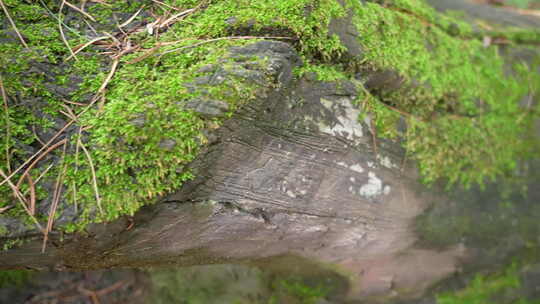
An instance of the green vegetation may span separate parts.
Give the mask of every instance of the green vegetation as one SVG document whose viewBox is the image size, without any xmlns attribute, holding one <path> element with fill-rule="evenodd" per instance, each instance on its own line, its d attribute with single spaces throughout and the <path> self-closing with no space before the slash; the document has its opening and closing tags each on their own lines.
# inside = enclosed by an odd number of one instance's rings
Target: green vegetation
<svg viewBox="0 0 540 304">
<path fill-rule="evenodd" d="M 527 8 L 532 5 L 535 4 L 537 5 L 540 4 L 540 1 L 538 0 L 509 0 L 505 1 L 505 4 L 515 6 L 521 8 Z"/>
<path fill-rule="evenodd" d="M 280 303 L 301 304 L 314 304 L 328 295 L 330 288 L 322 285 L 323 279 L 319 278 L 311 278 L 318 283 L 307 283 L 308 279 L 293 275 L 283 276 L 273 275 L 256 268 L 237 265 L 211 265 L 176 269 L 160 270 L 152 270 L 148 271 L 152 285 L 152 292 L 148 295 L 152 303 L 167 303 L 206 304 L 221 303 L 244 304 L 276 304 Z"/>
<path fill-rule="evenodd" d="M 34 181 L 44 173 L 43 179 L 51 183 L 59 176 L 66 187 L 63 194 L 66 200 L 83 215 L 63 228 L 67 231 L 79 230 L 89 223 L 113 220 L 124 214 L 133 214 L 140 206 L 154 202 L 159 196 L 179 187 L 196 173 L 185 169 L 207 142 L 205 130 L 217 128 L 238 109 L 267 88 L 232 73 L 221 84 L 192 86 L 193 81 L 215 71 L 202 71 L 218 63 L 227 73 L 239 65 L 229 56 L 228 48 L 258 41 L 261 36 L 279 36 L 294 44 L 306 65 L 295 71 L 297 76 L 315 74 L 318 80 L 331 81 L 378 70 L 394 70 L 403 80 L 403 87 L 397 90 L 364 90 L 358 101 L 374 116 L 380 135 L 406 137 L 405 145 L 411 155 L 417 159 L 426 183 L 445 178 L 451 183 L 471 184 L 505 175 L 515 169 L 517 161 L 534 148 L 524 136 L 538 112 L 532 105 L 520 107 L 517 100 L 540 87 L 540 78 L 529 73 L 525 64 L 516 64 L 513 76 L 505 75 L 503 60 L 495 45 L 485 46 L 468 25 L 455 18 L 440 15 L 420 0 L 398 0 L 379 2 L 323 0 L 234 0 L 211 1 L 169 0 L 163 6 L 153 1 L 132 2 L 116 1 L 110 4 L 92 3 L 85 10 L 96 19 L 91 30 L 77 18 L 65 21 L 55 1 L 38 2 L 5 0 L 6 5 L 29 48 L 25 48 L 12 32 L 0 32 L 0 47 L 3 84 L 9 97 L 8 110 L 0 125 L 0 140 L 0 168 L 8 174 L 32 155 L 24 149 L 25 145 L 41 147 L 33 129 L 53 126 L 55 119 L 71 120 L 62 113 L 67 105 L 78 118 L 77 125 L 85 128 L 70 131 L 65 158 L 60 147 L 50 153 L 57 158 L 29 173 Z M 346 49 L 335 35 L 329 35 L 328 26 L 332 19 L 345 16 L 347 10 L 353 10 L 352 19 L 359 33 L 359 42 L 364 53 L 361 62 L 338 62 Z M 150 30 L 146 27 L 122 37 L 117 25 L 110 22 L 116 18 L 115 11 L 133 15 L 143 6 L 152 9 L 154 16 L 139 14 L 131 22 L 154 22 L 158 16 L 165 18 L 189 9 L 194 10 L 164 27 Z M 187 105 L 192 100 L 217 100 L 226 104 L 226 113 L 217 117 L 207 117 L 190 109 Z M 62 63 L 70 54 L 58 31 L 60 22 L 70 48 L 80 47 L 90 40 L 89 33 L 104 35 L 114 32 L 121 38 L 103 38 L 101 46 L 90 45 L 76 56 L 77 60 Z M 0 190 L 0 208 L 14 204 L 5 214 L 31 223 L 19 204 L 12 201 L 10 188 L 5 183 Z M 518 41 L 538 40 L 538 31 L 502 32 L 497 34 Z M 98 100 L 93 107 L 73 106 L 51 91 L 66 89 L 69 101 L 87 103 Z M 406 113 L 409 128 L 406 134 L 398 134 L 395 127 L 400 114 Z M 117 52 L 118 65 L 109 82 L 105 82 L 112 66 L 111 59 L 103 55 L 103 51 Z M 262 58 L 244 58 L 263 72 L 267 63 Z M 38 184 L 36 189 L 37 203 L 51 192 Z M 75 81 L 70 76 L 81 76 L 77 91 L 68 90 Z M 24 179 L 20 190 L 27 195 L 32 188 Z M 43 64 L 45 71 L 35 71 L 34 65 Z M 48 214 L 37 214 L 38 220 L 44 221 Z M 124 53 L 128 45 L 140 47 Z M 107 83 L 103 96 L 97 91 Z M 45 174 L 44 170 L 50 163 L 54 167 Z M 22 180 L 20 171 L 12 180 Z M 32 107 L 25 104 L 34 99 Z"/>
<path fill-rule="evenodd" d="M 300 279 L 296 278 L 286 278 L 272 282 L 273 290 L 274 291 L 268 303 L 271 304 L 284 303 L 315 304 L 319 300 L 324 298 L 328 294 L 328 290 L 324 286 L 320 285 L 315 286 L 309 285 Z"/>
<path fill-rule="evenodd" d="M 453 292 L 442 293 L 437 295 L 437 304 L 460 304 L 464 303 L 471 304 L 511 303 L 522 304 L 538 304 L 540 301 L 536 300 L 528 300 L 519 295 L 519 288 L 521 284 L 517 264 L 513 264 L 500 273 L 488 275 L 477 274 L 466 288 Z"/>
<path fill-rule="evenodd" d="M 32 274 L 32 272 L 27 270 L 3 270 L 1 271 L 0 272 L 0 288 L 3 288 L 11 286 L 20 286 L 26 283 L 31 278 Z"/>
<path fill-rule="evenodd" d="M 343 70 L 340 66 L 324 64 L 312 64 L 314 65 L 307 64 L 295 69 L 294 74 L 298 77 L 305 77 L 308 73 L 312 73 L 316 76 L 316 80 L 321 81 L 334 81 L 342 79 L 346 79 L 350 77 L 343 71 Z"/>
<path fill-rule="evenodd" d="M 406 137 L 405 146 L 411 155 L 419 161 L 420 170 L 425 181 L 430 183 L 445 177 L 450 185 L 457 183 L 466 185 L 483 184 L 486 179 L 494 179 L 510 173 L 515 169 L 519 159 L 534 151 L 534 144 L 526 137 L 538 112 L 531 103 L 524 108 L 519 101 L 530 92 L 538 92 L 540 88 L 540 77 L 524 64 L 517 63 L 511 76 L 507 75 L 503 59 L 497 46 L 485 46 L 482 41 L 473 38 L 471 27 L 457 19 L 442 16 L 421 1 L 415 0 L 394 0 L 382 5 L 370 2 L 356 7 L 355 23 L 360 34 L 360 42 L 365 53 L 364 64 L 375 70 L 391 69 L 399 73 L 403 83 L 400 90 L 383 90 L 372 92 L 375 96 L 368 99 L 368 108 L 373 111 L 381 134 Z M 408 129 L 406 134 L 397 134 L 394 123 L 404 112 L 407 119 Z M 531 36 L 539 33 L 531 31 Z"/>
</svg>

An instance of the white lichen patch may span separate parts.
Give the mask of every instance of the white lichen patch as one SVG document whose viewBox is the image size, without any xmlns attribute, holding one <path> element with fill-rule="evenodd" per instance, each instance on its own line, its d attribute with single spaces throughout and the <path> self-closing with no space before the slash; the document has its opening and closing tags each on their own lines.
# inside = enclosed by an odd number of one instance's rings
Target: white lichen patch
<svg viewBox="0 0 540 304">
<path fill-rule="evenodd" d="M 348 164 L 342 161 L 338 161 L 340 162 L 336 162 L 336 164 L 342 167 L 348 167 Z"/>
<path fill-rule="evenodd" d="M 287 190 L 286 192 L 287 196 L 291 197 L 292 198 L 296 198 L 296 196 L 291 190 Z"/>
<path fill-rule="evenodd" d="M 364 168 L 358 164 L 354 164 L 349 166 L 348 164 L 342 161 L 338 161 L 340 162 L 336 162 L 337 165 L 341 167 L 347 168 L 358 173 L 362 173 L 364 172 Z"/>
<path fill-rule="evenodd" d="M 364 170 L 359 164 L 355 164 L 349 167 L 350 170 L 351 168 L 351 170 L 359 173 L 363 173 L 364 171 Z"/>
<path fill-rule="evenodd" d="M 321 103 L 328 109 L 333 112 L 336 110 L 332 107 L 337 104 L 341 105 L 344 111 L 344 115 L 337 115 L 342 113 L 336 113 L 336 117 L 339 122 L 334 125 L 330 126 L 323 123 L 319 124 L 319 129 L 321 132 L 336 136 L 340 136 L 344 137 L 349 140 L 353 140 L 356 138 L 363 136 L 363 130 L 362 125 L 358 122 L 358 118 L 360 114 L 360 110 L 354 108 L 351 104 L 351 99 L 346 97 L 333 101 L 327 100 L 321 97 Z"/>
<path fill-rule="evenodd" d="M 384 185 L 381 179 L 376 176 L 374 172 L 368 171 L 368 179 L 367 183 L 363 184 L 358 188 L 358 182 L 356 177 L 349 177 L 349 182 L 351 183 L 348 187 L 348 191 L 354 195 L 358 195 L 364 198 L 371 200 L 378 196 L 384 195 L 388 195 L 391 191 L 391 187 L 388 185 Z"/>
<path fill-rule="evenodd" d="M 368 174 L 368 182 L 360 187 L 359 194 L 360 195 L 367 198 L 372 198 L 376 196 L 381 195 L 383 192 L 383 185 L 382 180 L 377 177 L 374 173 L 370 171 Z"/>
<path fill-rule="evenodd" d="M 397 164 L 393 163 L 389 157 L 387 156 L 381 156 L 383 157 L 378 157 L 379 161 L 380 164 L 385 167 L 391 169 L 400 167 Z"/>
</svg>

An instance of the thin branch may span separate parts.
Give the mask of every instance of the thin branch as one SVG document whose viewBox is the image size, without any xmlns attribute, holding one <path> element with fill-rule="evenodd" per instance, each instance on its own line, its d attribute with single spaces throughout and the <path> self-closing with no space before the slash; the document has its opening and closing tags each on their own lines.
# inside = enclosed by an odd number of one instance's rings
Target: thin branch
<svg viewBox="0 0 540 304">
<path fill-rule="evenodd" d="M 62 11 L 64 6 L 66 2 L 65 0 L 62 0 L 59 10 L 58 16 L 58 25 L 62 40 L 68 49 L 71 54 L 71 56 L 75 57 L 75 61 L 76 60 L 78 60 L 75 56 L 75 55 L 68 42 L 63 31 L 62 22 Z"/>
<path fill-rule="evenodd" d="M 163 2 L 156 0 L 151 0 L 156 3 L 164 6 L 174 10 L 181 10 L 177 8 L 169 5 Z"/>
<path fill-rule="evenodd" d="M 85 19 L 82 20 L 87 24 L 90 29 L 91 29 L 95 36 L 98 36 L 98 34 L 95 28 Z"/>
<path fill-rule="evenodd" d="M 43 158 L 49 153 L 61 145 L 66 143 L 68 139 L 63 139 L 50 147 L 42 154 L 33 161 L 23 173 L 20 178 L 17 184 L 17 188 L 19 188 L 26 175 L 28 175 L 30 170 Z"/>
<path fill-rule="evenodd" d="M 78 142 L 78 143 L 84 152 L 89 162 L 90 167 L 92 175 L 93 184 L 97 205 L 99 210 L 102 215 L 103 215 L 103 210 L 101 204 L 101 200 L 97 183 L 97 179 L 95 169 L 92 158 L 86 148 L 82 142 L 79 137 Z"/>
<path fill-rule="evenodd" d="M 193 40 L 196 38 L 186 38 L 188 39 L 183 39 L 175 41 L 167 42 L 162 42 L 158 43 L 153 47 L 149 49 L 147 49 L 145 53 L 142 55 L 127 62 L 127 64 L 133 64 L 141 61 L 149 57 L 158 51 L 161 47 L 166 46 L 168 46 L 180 43 L 190 39 Z"/>
<path fill-rule="evenodd" d="M 11 173 L 11 165 L 9 149 L 9 143 L 11 139 L 10 132 L 10 121 L 8 104 L 7 95 L 6 95 L 3 83 L 3 79 L 1 75 L 0 76 L 0 89 L 2 97 L 4 104 L 5 117 L 6 125 L 6 132 L 5 147 L 6 159 L 8 174 Z"/>
<path fill-rule="evenodd" d="M 110 39 L 109 38 L 108 36 L 100 36 L 102 37 L 98 37 L 91 40 L 86 43 L 83 44 L 75 47 L 74 49 L 75 51 L 72 50 L 72 54 L 64 60 L 67 61 L 75 57 L 75 55 L 82 51 L 83 50 L 90 45 L 98 41 L 106 39 Z"/>
<path fill-rule="evenodd" d="M 54 163 L 51 163 L 38 177 L 35 181 L 35 184 L 37 184 L 43 177 L 54 165 Z M 27 192 L 25 192 L 24 194 L 25 196 Z"/>
<path fill-rule="evenodd" d="M 67 100 L 63 98 L 62 97 L 62 101 L 66 103 L 75 105 L 80 106 L 87 106 L 87 104 L 76 102 L 72 102 L 74 101 Z"/>
<path fill-rule="evenodd" d="M 32 162 L 35 157 L 39 157 L 41 159 L 40 153 L 46 149 L 49 145 L 53 143 L 56 138 L 62 134 L 65 130 L 75 122 L 75 120 L 71 120 L 65 125 L 43 146 L 33 155 L 29 158 L 21 165 L 1 182 L 0 181 L 0 186 L 10 181 L 10 179 L 27 165 Z M 77 115 L 77 119 L 81 117 L 87 111 L 97 102 L 98 98 L 94 97 L 90 103 Z M 44 153 L 47 154 L 48 152 Z"/>
<path fill-rule="evenodd" d="M 408 117 L 414 118 L 421 121 L 425 121 L 424 120 L 417 117 L 412 114 L 403 111 L 397 108 L 387 104 L 383 102 L 381 102 L 382 105 L 395 112 L 401 115 Z"/>
<path fill-rule="evenodd" d="M 13 193 L 14 196 L 19 199 L 25 210 L 28 210 L 27 202 L 25 198 L 20 191 L 20 188 L 12 183 L 10 180 L 8 184 L 11 189 L 12 189 Z M 0 175 L 4 176 L 2 177 L 6 176 L 6 175 L 2 169 L 0 169 Z"/>
<path fill-rule="evenodd" d="M 16 26 L 7 9 L 2 0 L 0 0 L 0 5 L 2 8 L 5 14 L 12 26 L 18 37 L 25 48 L 29 49 L 29 48 L 19 31 Z"/>
<path fill-rule="evenodd" d="M 79 154 L 80 150 L 79 149 L 80 147 L 77 143 L 75 150 L 75 168 L 74 175 L 76 176 L 78 172 L 79 164 Z M 72 183 L 73 199 L 75 208 L 75 212 L 78 213 L 77 193 L 75 180 L 73 180 Z M 83 129 L 79 128 L 78 139 L 79 141 L 82 135 L 82 130 Z"/>
<path fill-rule="evenodd" d="M 14 205 L 10 205 L 5 207 L 0 208 L 0 214 L 14 207 L 12 206 Z"/>
<path fill-rule="evenodd" d="M 8 185 L 10 186 L 14 193 L 16 197 L 19 201 L 23 208 L 32 220 L 35 223 L 39 230 L 43 232 L 43 228 L 39 223 L 35 217 L 33 216 L 28 208 L 25 198 L 22 195 L 19 190 L 7 177 L 5 173 L 0 168 L 0 175 L 8 181 Z"/>
<path fill-rule="evenodd" d="M 119 63 L 119 59 L 118 58 L 114 60 L 112 64 L 111 69 L 108 75 L 102 84 L 97 93 L 96 96 L 104 91 L 106 87 L 114 75 L 114 74 Z"/>
<path fill-rule="evenodd" d="M 103 33 L 116 43 L 116 47 L 120 48 L 122 44 L 116 37 L 109 33 L 104 31 Z"/>
<path fill-rule="evenodd" d="M 45 145 L 45 144 L 38 135 L 36 129 L 35 125 L 33 123 L 32 128 L 32 132 L 36 140 L 43 146 Z"/>
<path fill-rule="evenodd" d="M 67 113 L 63 113 L 70 119 L 76 121 L 78 120 L 76 115 L 70 107 L 64 104 L 61 105 L 66 109 Z"/>
<path fill-rule="evenodd" d="M 71 8 L 82 14 L 94 22 L 97 22 L 96 19 L 83 10 L 72 4 L 67 1 L 64 0 L 65 4 L 66 5 Z"/>
<path fill-rule="evenodd" d="M 49 210 L 49 214 L 46 228 L 44 232 L 44 235 L 42 247 L 42 253 L 44 253 L 48 239 L 48 234 L 52 229 L 54 221 L 54 216 L 56 213 L 57 208 L 60 198 L 62 190 L 62 184 L 67 168 L 67 162 L 65 162 L 65 159 L 67 143 L 66 143 L 63 150 L 62 157 L 62 170 L 59 174 L 56 182 L 53 197 L 53 201 L 51 206 Z"/>
<path fill-rule="evenodd" d="M 176 14 L 172 16 L 168 19 L 163 22 L 158 26 L 161 28 L 166 27 L 168 24 L 172 22 L 178 18 L 183 17 L 197 10 L 195 9 L 189 9 L 182 12 Z"/>
<path fill-rule="evenodd" d="M 32 179 L 30 174 L 29 174 L 27 175 L 26 175 L 29 186 L 30 192 L 30 204 L 29 209 L 31 214 L 34 215 L 35 215 L 36 194 L 35 188 L 35 184 Z"/>
<path fill-rule="evenodd" d="M 125 48 L 121 51 L 113 56 L 113 59 L 118 59 L 126 54 L 135 52 L 139 50 L 140 48 L 140 46 L 138 44 L 137 46 L 131 47 L 127 47 Z"/>
<path fill-rule="evenodd" d="M 100 304 L 100 302 L 97 295 L 95 291 L 89 290 L 83 287 L 82 284 L 78 286 L 77 290 L 83 294 L 84 295 L 90 298 L 92 302 L 92 304 Z"/>
<path fill-rule="evenodd" d="M 68 26 L 67 24 L 63 23 L 63 21 L 54 14 L 43 1 L 44 0 L 38 0 L 45 9 L 50 16 L 59 22 L 66 28 L 71 32 L 76 35 L 76 36 L 81 37 L 80 33 L 78 32 L 74 29 Z M 84 19 L 85 21 L 87 20 L 85 19 Z"/>
<path fill-rule="evenodd" d="M 131 23 L 140 13 L 144 7 L 144 6 L 142 7 L 133 15 L 127 20 L 118 26 L 120 28 L 124 27 Z"/>
</svg>

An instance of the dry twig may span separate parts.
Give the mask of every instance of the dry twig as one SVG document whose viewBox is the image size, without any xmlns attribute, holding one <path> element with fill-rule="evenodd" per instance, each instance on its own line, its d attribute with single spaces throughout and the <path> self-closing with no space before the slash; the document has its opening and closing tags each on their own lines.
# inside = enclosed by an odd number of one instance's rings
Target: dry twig
<svg viewBox="0 0 540 304">
<path fill-rule="evenodd" d="M 82 14 L 94 22 L 97 22 L 96 19 L 89 14 L 83 10 L 72 4 L 67 1 L 64 1 L 67 6 L 73 9 Z"/>
<path fill-rule="evenodd" d="M 6 162 L 8 173 L 8 174 L 11 173 L 11 166 L 9 148 L 9 143 L 11 138 L 10 133 L 10 121 L 8 103 L 7 97 L 3 83 L 3 79 L 1 75 L 0 76 L 0 93 L 1 93 L 4 104 L 5 117 L 6 125 L 6 139 L 5 144 Z"/>
<path fill-rule="evenodd" d="M 107 39 L 111 38 L 107 36 L 102 36 L 93 39 L 81 45 L 76 46 L 73 50 L 75 50 L 70 56 L 65 59 L 65 61 L 67 61 L 75 57 L 75 55 L 82 51 L 83 50 L 90 45 L 98 41 L 106 39 Z"/>
<path fill-rule="evenodd" d="M 173 45 L 190 39 L 182 39 L 180 40 L 168 42 L 164 42 L 156 43 L 156 45 L 155 46 L 151 48 L 146 50 L 146 52 L 142 55 L 129 61 L 127 64 L 133 64 L 141 61 L 149 57 L 158 51 L 161 47 L 166 46 Z M 189 38 L 193 40 L 195 39 Z"/>
<path fill-rule="evenodd" d="M 37 184 L 43 177 L 54 165 L 54 163 L 51 163 L 38 177 L 35 181 L 34 183 Z M 26 195 L 28 190 L 23 194 Z"/>
<path fill-rule="evenodd" d="M 196 8 L 192 9 L 189 9 L 176 14 L 167 19 L 159 24 L 159 28 L 163 28 L 167 26 L 174 21 L 179 18 L 184 17 L 196 11 Z"/>
<path fill-rule="evenodd" d="M 75 120 L 71 120 L 63 127 L 43 146 L 34 154 L 15 170 L 11 174 L 4 178 L 4 180 L 0 182 L 0 186 L 7 182 L 9 182 L 11 178 L 31 162 L 35 165 L 34 158 L 38 157 L 40 160 L 43 156 L 41 153 L 50 145 L 70 126 L 75 122 Z M 98 98 L 94 97 L 90 103 L 77 115 L 77 119 L 79 118 L 87 111 L 97 102 Z M 111 70 L 111 72 L 116 69 L 116 66 L 113 64 L 114 69 Z M 61 142 L 67 140 L 65 139 L 55 144 L 57 145 Z M 46 155 L 49 151 L 50 149 L 45 152 Z M 103 84 L 106 86 L 106 83 Z M 112 74 L 110 77 L 112 78 Z"/>
<path fill-rule="evenodd" d="M 34 216 L 33 216 L 28 208 L 27 203 L 24 197 L 20 192 L 18 188 L 8 179 L 5 173 L 0 168 L 0 175 L 8 181 L 8 185 L 9 185 L 14 193 L 14 194 L 21 204 L 23 208 L 32 220 L 35 223 L 39 230 L 43 232 L 43 228 L 42 227 Z"/>
<path fill-rule="evenodd" d="M 65 0 L 62 0 L 59 10 L 58 15 L 58 25 L 61 36 L 62 39 L 64 43 L 73 57 L 77 60 L 78 60 L 75 56 L 75 55 L 68 42 L 63 31 L 62 22 L 62 11 L 64 6 L 66 2 Z"/>
<path fill-rule="evenodd" d="M 59 174 L 56 182 L 53 197 L 53 201 L 49 211 L 49 214 L 46 228 L 44 232 L 44 235 L 42 247 L 42 253 L 44 253 L 48 239 L 48 234 L 52 229 L 54 221 L 54 216 L 56 213 L 57 208 L 60 198 L 62 190 L 62 184 L 67 168 L 67 163 L 65 162 L 65 158 L 67 143 L 65 143 L 62 155 L 62 160 L 63 164 L 62 166 L 62 170 Z"/>
<path fill-rule="evenodd" d="M 92 303 L 93 304 L 100 304 L 100 302 L 97 294 L 95 291 L 89 290 L 80 285 L 77 290 L 83 294 L 91 299 Z"/>
<path fill-rule="evenodd" d="M 110 72 L 109 73 L 99 89 L 96 95 L 97 96 L 102 93 L 103 93 L 108 84 L 114 75 L 114 74 L 119 63 L 119 59 L 118 58 L 113 61 Z"/>
<path fill-rule="evenodd" d="M 120 28 L 121 30 L 121 28 L 126 26 L 132 22 L 140 13 L 144 7 L 143 5 L 137 12 L 124 22 L 121 24 L 117 26 Z"/>
<path fill-rule="evenodd" d="M 35 207 L 36 199 L 35 184 L 32 179 L 30 174 L 26 175 L 29 186 L 30 196 L 30 204 L 29 209 L 31 214 L 34 215 L 35 215 Z"/>
<path fill-rule="evenodd" d="M 101 200 L 97 183 L 97 178 L 95 169 L 92 158 L 86 148 L 82 142 L 79 137 L 78 142 L 78 144 L 82 149 L 86 156 L 89 162 L 90 167 L 92 175 L 92 178 L 95 196 L 97 205 L 100 212 L 103 216 L 103 210 L 101 204 Z"/>
<path fill-rule="evenodd" d="M 78 212 L 77 193 L 76 184 L 74 179 L 72 182 L 73 199 L 76 214 Z M 78 172 L 79 162 L 79 149 L 80 147 L 77 143 L 75 150 L 75 169 L 74 173 L 76 176 Z M 79 128 L 78 138 L 78 142 L 79 141 L 82 135 L 82 128 Z"/>
<path fill-rule="evenodd" d="M 61 145 L 66 143 L 68 139 L 63 139 L 50 147 L 43 153 L 38 156 L 27 168 L 23 173 L 20 178 L 17 184 L 17 188 L 19 188 L 26 175 L 28 175 L 31 169 L 44 157 L 49 153 Z"/>
<path fill-rule="evenodd" d="M 156 0 L 152 0 L 153 2 L 164 6 L 174 10 L 181 10 L 177 8 L 169 5 L 163 2 Z"/>
<path fill-rule="evenodd" d="M 80 106 L 87 106 L 87 104 L 76 102 L 72 102 L 74 101 L 67 100 L 63 98 L 62 97 L 62 101 L 66 103 L 75 105 Z"/>
<path fill-rule="evenodd" d="M 13 206 L 14 205 L 10 205 L 5 207 L 0 208 L 0 214 L 12 208 Z"/>
<path fill-rule="evenodd" d="M 29 48 L 19 31 L 16 26 L 16 25 L 11 17 L 7 8 L 3 2 L 4 1 L 0 0 L 0 5 L 13 28 L 21 42 L 25 48 L 29 49 Z"/>
</svg>

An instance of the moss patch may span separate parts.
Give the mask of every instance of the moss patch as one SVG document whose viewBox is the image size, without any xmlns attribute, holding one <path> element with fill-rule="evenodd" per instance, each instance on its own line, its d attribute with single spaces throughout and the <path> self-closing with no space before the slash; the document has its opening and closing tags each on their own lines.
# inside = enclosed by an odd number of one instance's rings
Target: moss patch
<svg viewBox="0 0 540 304">
<path fill-rule="evenodd" d="M 0 271 L 0 287 L 3 288 L 14 286 L 20 286 L 26 283 L 30 279 L 32 275 L 32 271 L 22 270 L 2 270 L 4 271 Z"/>
<path fill-rule="evenodd" d="M 141 206 L 178 187 L 193 174 L 184 168 L 197 154 L 206 141 L 205 130 L 216 128 L 239 107 L 250 100 L 261 85 L 238 77 L 230 77 L 219 85 L 200 86 L 194 91 L 193 83 L 206 74 L 199 69 L 216 64 L 232 70 L 238 63 L 217 62 L 227 56 L 227 48 L 255 42 L 258 36 L 285 36 L 295 42 L 303 56 L 321 61 L 328 61 L 343 50 L 336 37 L 329 37 L 327 27 L 330 19 L 344 14 L 344 8 L 335 1 L 311 1 L 305 0 L 269 2 L 262 1 L 166 1 L 161 5 L 151 1 L 107 4 L 90 3 L 84 9 L 97 20 L 90 27 L 83 25 L 80 16 L 69 18 L 78 13 L 65 8 L 60 15 L 58 5 L 48 1 L 38 4 L 29 4 L 17 1 L 6 1 L 7 5 L 30 48 L 27 52 L 35 55 L 35 61 L 30 60 L 16 38 L 3 45 L 6 61 L 1 64 L 9 67 L 5 83 L 9 96 L 22 95 L 23 100 L 39 97 L 51 118 L 62 117 L 63 103 L 46 85 L 52 82 L 61 87 L 70 83 L 69 75 L 83 75 L 78 90 L 69 94 L 70 101 L 87 103 L 100 87 L 107 75 L 111 61 L 99 54 L 104 48 L 90 46 L 77 56 L 79 60 L 64 66 L 54 79 L 41 74 L 29 80 L 23 72 L 37 61 L 55 65 L 70 55 L 60 36 L 57 23 L 62 22 L 69 47 L 80 46 L 93 36 L 107 32 L 117 32 L 120 15 L 124 13 L 124 21 L 142 7 L 147 8 L 131 22 L 135 25 L 154 22 L 157 16 L 168 18 L 180 11 L 194 9 L 193 13 L 165 28 L 152 30 L 146 27 L 129 36 L 130 43 L 140 45 L 139 50 L 121 57 L 117 70 L 108 86 L 103 100 L 80 117 L 78 124 L 85 127 L 82 132 L 70 132 L 67 157 L 63 158 L 59 150 L 51 153 L 56 156 L 52 168 L 44 177 L 53 182 L 66 165 L 63 196 L 66 202 L 57 213 L 58 219 L 66 209 L 74 209 L 79 215 L 75 222 L 65 224 L 66 231 L 76 231 L 91 222 L 112 220 L 123 214 L 132 214 Z M 51 122 L 40 121 L 31 108 L 11 106 L 2 126 L 2 133 L 10 127 L 10 136 L 3 143 L 11 155 L 11 166 L 19 166 L 30 154 L 18 153 L 13 138 L 38 146 L 38 139 L 31 131 L 33 124 L 53 126 Z M 221 117 L 205 117 L 187 108 L 189 102 L 197 99 L 217 100 L 226 104 L 226 113 Z M 19 205 L 9 211 L 9 215 L 28 221 Z M 267 62 L 244 58 L 263 70 Z M 6 158 L 3 153 L 0 160 L 3 171 L 9 172 Z M 30 173 L 36 179 L 46 166 L 42 166 Z M 4 184 L 1 191 L 6 198 L 10 197 L 10 189 Z M 81 113 L 85 107 L 71 107 L 75 114 Z M 239 40 L 224 37 L 253 35 Z M 2 202 L 0 207 L 12 204 L 12 198 Z M 81 144 L 90 152 L 87 156 Z M 43 221 L 47 214 L 38 215 Z M 30 88 L 24 86 L 25 81 L 29 83 Z"/>
<path fill-rule="evenodd" d="M 398 136 L 394 123 L 405 113 L 409 127 L 406 134 L 400 134 L 406 138 L 405 145 L 410 154 L 419 161 L 419 167 L 425 181 L 429 183 L 444 177 L 451 184 L 457 183 L 466 185 L 481 184 L 487 179 L 494 179 L 514 171 L 519 159 L 531 151 L 532 143 L 526 137 L 538 112 L 538 105 L 531 103 L 524 107 L 522 103 L 523 98 L 540 90 L 540 77 L 525 64 L 517 63 L 511 76 L 505 73 L 505 65 L 498 46 L 485 44 L 479 39 L 475 39 L 471 27 L 457 19 L 440 15 L 422 1 L 414 0 L 396 0 L 383 3 L 370 2 L 356 5 L 355 23 L 360 34 L 359 42 L 365 51 L 364 67 L 369 66 L 374 70 L 392 70 L 397 72 L 400 89 L 378 88 L 369 92 L 377 97 L 371 99 L 370 108 L 375 114 L 381 134 L 389 133 Z M 531 30 L 531 36 L 539 34 Z"/>
<path fill-rule="evenodd" d="M 501 272 L 488 275 L 481 274 L 477 274 L 471 281 L 466 288 L 457 291 L 441 293 L 436 296 L 437 304 L 458 304 L 465 303 L 476 304 L 499 303 L 535 304 L 540 303 L 540 300 L 531 300 L 523 298 L 520 294 L 521 281 L 519 275 L 519 269 L 516 263 L 509 266 Z"/>
</svg>

